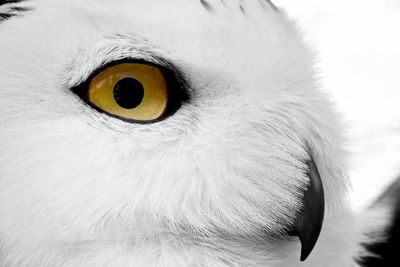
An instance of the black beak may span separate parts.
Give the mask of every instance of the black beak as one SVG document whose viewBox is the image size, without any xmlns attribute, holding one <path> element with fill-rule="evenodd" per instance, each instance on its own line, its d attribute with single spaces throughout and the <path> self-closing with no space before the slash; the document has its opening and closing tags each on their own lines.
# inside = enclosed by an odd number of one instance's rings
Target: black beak
<svg viewBox="0 0 400 267">
<path fill-rule="evenodd" d="M 301 256 L 300 260 L 303 261 L 310 255 L 318 239 L 321 229 L 323 223 L 325 203 L 324 196 L 324 192 L 320 176 L 317 168 L 313 159 L 311 158 L 308 163 L 309 170 L 308 172 L 309 182 L 308 186 L 303 195 L 303 205 L 302 209 L 298 214 L 294 222 L 294 229 L 290 233 L 290 235 L 299 237 L 302 246 L 301 251 Z"/>
</svg>

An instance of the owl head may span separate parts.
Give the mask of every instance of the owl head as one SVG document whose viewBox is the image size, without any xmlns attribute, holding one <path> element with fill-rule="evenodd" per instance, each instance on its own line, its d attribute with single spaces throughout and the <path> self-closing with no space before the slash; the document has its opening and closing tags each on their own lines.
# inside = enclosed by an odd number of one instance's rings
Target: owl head
<svg viewBox="0 0 400 267">
<path fill-rule="evenodd" d="M 160 260 L 166 267 L 169 258 L 190 266 L 190 258 L 212 257 L 210 252 L 252 247 L 262 259 L 273 259 L 279 244 L 298 242 L 297 235 L 302 242 L 302 261 L 308 256 L 317 241 L 322 224 L 343 210 L 346 187 L 346 154 L 343 149 L 342 126 L 327 96 L 320 90 L 314 66 L 314 52 L 304 43 L 298 30 L 283 12 L 267 1 L 166 0 L 74 1 L 25 0 L 3 2 L 0 7 L 3 20 L 0 24 L 0 229 L 1 264 L 81 264 L 88 266 L 112 262 L 117 266 L 129 266 L 121 259 L 125 256 L 138 264 Z M 213 266 L 222 266 L 223 259 L 218 258 Z M 289 252 L 300 257 L 300 251 Z"/>
</svg>

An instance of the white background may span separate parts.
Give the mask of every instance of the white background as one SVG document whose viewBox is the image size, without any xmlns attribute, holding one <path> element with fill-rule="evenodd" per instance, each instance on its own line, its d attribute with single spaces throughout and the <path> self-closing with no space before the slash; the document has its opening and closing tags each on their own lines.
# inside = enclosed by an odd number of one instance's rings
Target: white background
<svg viewBox="0 0 400 267">
<path fill-rule="evenodd" d="M 306 40 L 311 43 L 319 53 L 319 67 L 324 89 L 332 95 L 339 109 L 348 124 L 352 155 L 350 177 L 353 183 L 353 189 L 350 196 L 354 209 L 358 211 L 370 204 L 400 173 L 400 0 L 275 0 L 274 3 L 285 10 L 289 16 L 298 21 L 306 36 Z"/>
</svg>

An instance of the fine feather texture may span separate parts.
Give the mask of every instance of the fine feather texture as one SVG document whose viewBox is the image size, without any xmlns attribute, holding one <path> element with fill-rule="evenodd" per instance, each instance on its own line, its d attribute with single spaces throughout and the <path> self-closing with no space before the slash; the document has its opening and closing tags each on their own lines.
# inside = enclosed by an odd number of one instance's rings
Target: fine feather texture
<svg viewBox="0 0 400 267">
<path fill-rule="evenodd" d="M 12 266 L 354 266 L 362 228 L 346 208 L 347 169 L 342 125 L 328 98 L 320 90 L 314 76 L 314 54 L 303 42 L 294 24 L 267 1 L 192 1 L 183 0 L 111 1 L 68 1 L 30 0 L 27 14 L 4 21 L 0 25 L 0 151 L 0 265 Z M 142 125 L 124 122 L 93 110 L 80 100 L 70 89 L 85 81 L 94 71 L 107 63 L 126 58 L 138 59 L 157 63 L 159 58 L 176 66 L 188 82 L 190 99 L 171 117 L 158 123 Z M 308 183 L 306 162 L 312 155 L 319 170 L 325 191 L 327 208 L 321 236 L 309 259 L 304 263 L 300 263 L 299 239 L 287 235 L 298 211 L 302 208 L 301 196 Z"/>
</svg>

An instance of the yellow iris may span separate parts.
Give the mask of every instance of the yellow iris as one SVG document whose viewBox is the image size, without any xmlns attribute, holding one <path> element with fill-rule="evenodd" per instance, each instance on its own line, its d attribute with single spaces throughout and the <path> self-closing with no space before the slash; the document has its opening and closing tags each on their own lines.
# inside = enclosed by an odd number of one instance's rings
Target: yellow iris
<svg viewBox="0 0 400 267">
<path fill-rule="evenodd" d="M 162 116 L 166 110 L 168 99 L 168 93 L 167 82 L 161 70 L 155 66 L 138 63 L 122 63 L 117 65 L 111 66 L 103 70 L 90 80 L 87 96 L 89 102 L 106 113 L 125 119 L 144 122 L 156 120 Z"/>
</svg>

